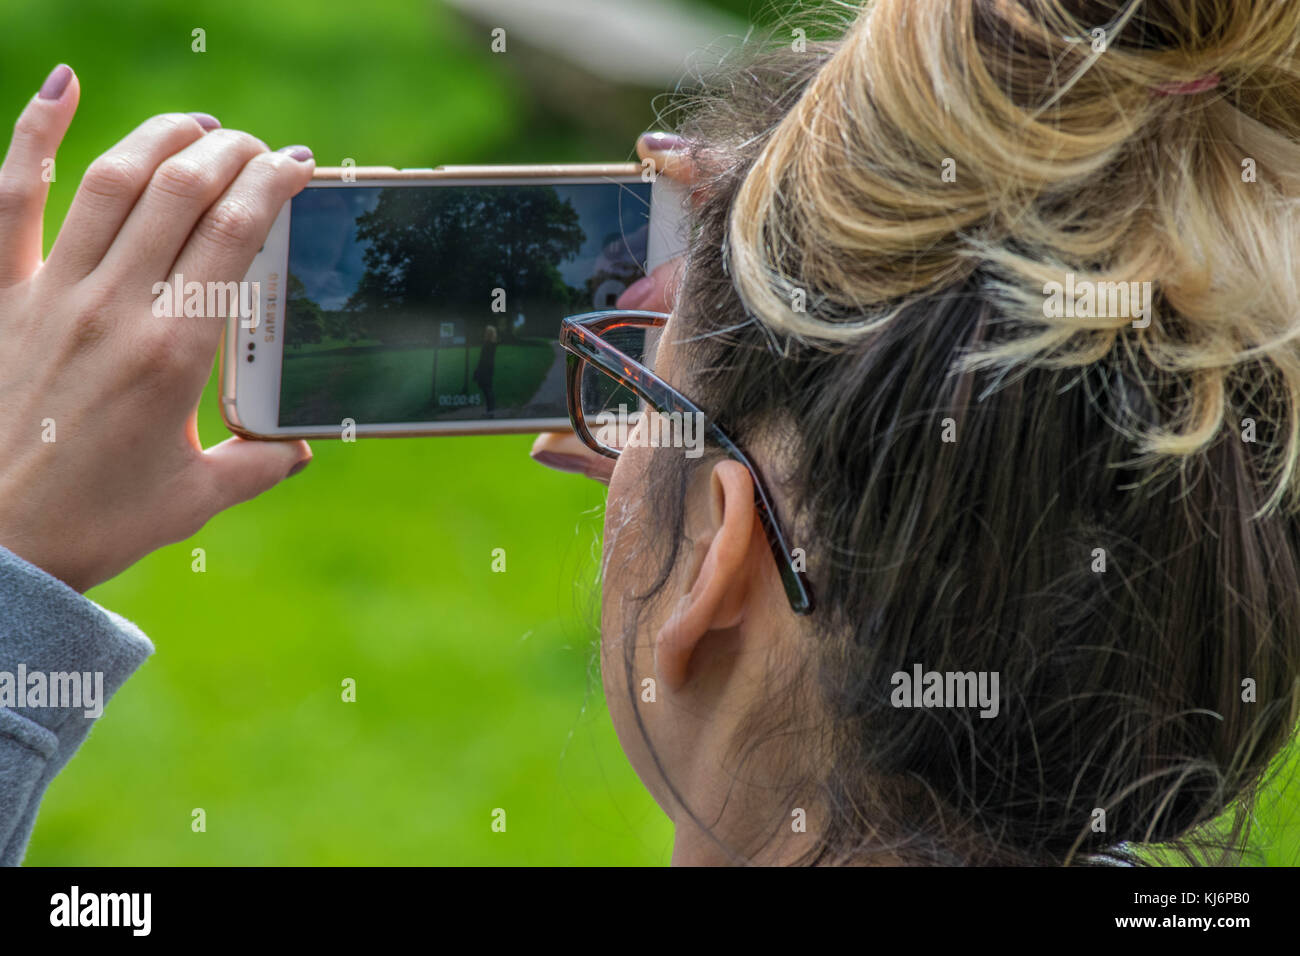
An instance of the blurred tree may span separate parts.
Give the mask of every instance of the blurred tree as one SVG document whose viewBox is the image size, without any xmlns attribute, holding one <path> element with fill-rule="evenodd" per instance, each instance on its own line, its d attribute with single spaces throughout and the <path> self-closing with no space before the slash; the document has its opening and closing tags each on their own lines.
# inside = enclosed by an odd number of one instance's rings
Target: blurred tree
<svg viewBox="0 0 1300 956">
<path fill-rule="evenodd" d="M 385 345 L 439 347 L 439 324 L 449 317 L 462 321 L 481 316 L 483 325 L 500 317 L 499 305 L 507 316 L 523 317 L 523 323 L 509 322 L 508 329 L 515 334 L 542 334 L 555 327 L 554 303 L 567 304 L 574 294 L 556 266 L 580 252 L 586 238 L 576 210 L 553 189 L 497 187 L 415 190 L 384 190 L 375 209 L 357 218 L 357 240 L 367 243 L 363 256 L 365 271 L 344 309 L 368 314 L 369 335 Z M 431 395 L 437 396 L 437 355 L 431 369 Z M 504 302 L 495 290 L 504 290 Z M 386 312 L 394 321 L 384 322 Z"/>
<path fill-rule="evenodd" d="M 288 297 L 286 305 L 285 346 L 290 347 L 321 342 L 325 334 L 324 321 L 320 305 L 308 297 L 305 286 L 301 279 L 291 272 L 288 275 Z"/>
<path fill-rule="evenodd" d="M 384 190 L 375 209 L 358 217 L 357 239 L 368 244 L 363 254 L 366 270 L 344 308 L 356 311 L 404 310 L 431 302 L 435 311 L 463 314 L 485 313 L 491 309 L 493 289 L 505 289 L 508 312 L 522 311 L 529 299 L 567 300 L 568 289 L 556 265 L 576 255 L 586 240 L 577 212 L 552 189 L 483 187 L 474 189 L 437 189 L 413 191 Z M 437 333 L 432 316 L 426 325 L 430 335 Z"/>
</svg>

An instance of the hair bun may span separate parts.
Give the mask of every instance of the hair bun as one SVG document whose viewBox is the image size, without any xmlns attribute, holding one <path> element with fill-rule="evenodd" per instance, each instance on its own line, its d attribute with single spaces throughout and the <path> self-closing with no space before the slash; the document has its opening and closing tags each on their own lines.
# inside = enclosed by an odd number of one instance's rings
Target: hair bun
<svg viewBox="0 0 1300 956">
<path fill-rule="evenodd" d="M 1269 503 L 1300 502 L 1300 74 L 1300 0 L 1152 0 L 1106 3 L 1053 0 L 879 0 L 857 20 L 801 98 L 770 133 L 734 201 L 728 238 L 729 271 L 746 306 L 776 333 L 833 348 L 874 334 L 908 305 L 984 274 L 1013 336 L 1003 336 L 971 362 L 1004 368 L 1118 363 L 1138 381 L 1159 382 L 1164 419 L 1132 437 L 1151 459 L 1187 459 L 1250 417 L 1269 438 L 1258 446 L 1261 471 L 1274 490 Z M 1144 311 L 1047 308 L 1048 289 L 1108 289 L 1139 288 Z"/>
</svg>

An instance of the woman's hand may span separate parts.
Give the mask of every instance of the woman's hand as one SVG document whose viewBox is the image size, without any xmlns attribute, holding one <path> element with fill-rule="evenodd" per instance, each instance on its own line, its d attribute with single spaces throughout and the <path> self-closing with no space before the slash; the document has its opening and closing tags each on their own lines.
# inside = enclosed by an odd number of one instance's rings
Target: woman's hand
<svg viewBox="0 0 1300 956">
<path fill-rule="evenodd" d="M 308 183 L 314 167 L 309 149 L 294 146 L 277 153 L 249 134 L 225 129 L 205 114 L 168 113 L 148 120 L 90 165 L 47 260 L 42 261 L 42 223 L 49 166 L 78 106 L 79 83 L 69 67 L 59 66 L 20 115 L 0 173 L 0 544 L 82 592 L 114 575 L 151 551 L 194 534 L 218 511 L 255 496 L 304 466 L 311 454 L 305 443 L 250 442 L 235 438 L 204 451 L 196 430 L 196 410 L 226 319 L 155 317 L 153 286 L 179 273 L 185 282 L 241 281 L 283 204 Z"/>
<path fill-rule="evenodd" d="M 572 432 L 540 434 L 531 449 L 531 456 L 541 464 L 559 471 L 577 473 L 607 484 L 612 474 L 615 461 L 593 452 Z M 627 288 L 616 302 L 616 309 L 672 312 L 678 276 L 684 260 L 677 258 L 663 264 Z M 686 144 L 674 134 L 653 133 L 640 136 L 637 145 L 639 158 L 653 160 L 657 172 L 668 176 L 687 186 L 695 186 L 697 176 L 685 150 Z"/>
</svg>

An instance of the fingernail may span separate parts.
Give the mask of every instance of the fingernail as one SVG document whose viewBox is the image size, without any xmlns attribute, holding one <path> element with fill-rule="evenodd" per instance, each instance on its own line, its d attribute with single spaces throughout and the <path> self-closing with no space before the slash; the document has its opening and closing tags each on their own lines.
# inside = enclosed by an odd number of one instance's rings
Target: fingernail
<svg viewBox="0 0 1300 956">
<path fill-rule="evenodd" d="M 653 288 L 653 279 L 648 275 L 639 279 L 627 288 L 618 298 L 616 306 L 623 309 L 634 309 L 644 300 Z"/>
<path fill-rule="evenodd" d="M 60 64 L 54 68 L 42 85 L 38 94 L 39 98 L 46 100 L 58 100 L 66 90 L 73 75 L 72 69 L 67 64 Z"/>
<path fill-rule="evenodd" d="M 286 476 L 286 478 L 290 478 L 298 474 L 306 468 L 310 463 L 312 459 L 310 456 L 297 462 L 289 471 Z"/>
<path fill-rule="evenodd" d="M 208 131 L 219 128 L 221 124 L 219 120 L 209 114 L 201 112 L 190 112 L 189 115 L 196 119 L 204 130 Z"/>
<path fill-rule="evenodd" d="M 309 147 L 298 145 L 282 147 L 278 152 L 287 154 L 292 158 L 298 161 L 306 161 L 313 158 L 313 154 Z"/>
<path fill-rule="evenodd" d="M 677 134 L 668 132 L 652 132 L 643 135 L 643 143 L 648 149 L 668 151 L 684 149 L 687 144 L 683 137 Z"/>
<path fill-rule="evenodd" d="M 552 452 L 543 451 L 532 454 L 533 459 L 541 465 L 560 471 L 568 473 L 585 474 L 591 466 L 590 462 L 583 458 Z"/>
</svg>

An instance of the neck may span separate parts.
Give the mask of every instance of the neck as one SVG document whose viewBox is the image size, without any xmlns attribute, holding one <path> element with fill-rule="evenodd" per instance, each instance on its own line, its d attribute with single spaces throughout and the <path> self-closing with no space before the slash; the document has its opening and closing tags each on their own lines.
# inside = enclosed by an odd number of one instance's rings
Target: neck
<svg viewBox="0 0 1300 956">
<path fill-rule="evenodd" d="M 707 831 L 688 818 L 676 826 L 672 857 L 672 866 L 731 866 L 735 865 L 790 866 L 806 861 L 819 839 L 817 834 L 803 831 L 803 822 L 793 811 L 779 820 L 772 815 L 756 815 L 749 818 L 770 821 L 774 824 L 761 831 L 756 828 L 747 832 L 718 825 Z"/>
</svg>

